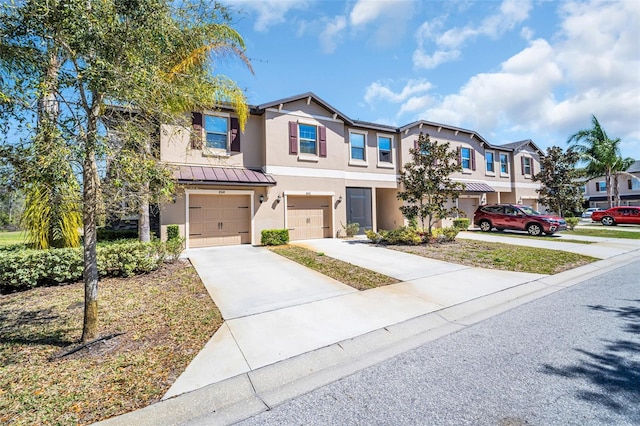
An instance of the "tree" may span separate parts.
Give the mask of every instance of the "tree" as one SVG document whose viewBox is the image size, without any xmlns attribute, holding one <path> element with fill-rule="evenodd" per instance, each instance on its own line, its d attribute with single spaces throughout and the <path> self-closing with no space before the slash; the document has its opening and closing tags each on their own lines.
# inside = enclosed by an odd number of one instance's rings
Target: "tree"
<svg viewBox="0 0 640 426">
<path fill-rule="evenodd" d="M 455 202 L 463 188 L 461 183 L 452 181 L 450 175 L 455 172 L 462 172 L 461 166 L 457 164 L 457 154 L 449 149 L 449 143 L 431 142 L 429 136 L 420 132 L 416 148 L 409 149 L 412 161 L 404 165 L 399 174 L 399 181 L 403 189 L 397 195 L 398 199 L 402 200 L 406 203 L 399 209 L 408 220 L 419 218 L 423 229 L 425 229 L 425 219 L 427 219 L 427 229 L 430 236 L 436 220 L 442 219 L 455 213 L 456 207 L 446 207 L 448 202 Z"/>
<path fill-rule="evenodd" d="M 111 104 L 137 110 L 168 123 L 178 120 L 178 112 L 228 102 L 236 108 L 242 127 L 248 115 L 244 94 L 233 81 L 221 76 L 211 76 L 211 67 L 167 69 L 167 59 L 196 42 L 205 39 L 216 40 L 234 36 L 234 48 L 244 51 L 241 37 L 227 25 L 230 17 L 226 9 L 217 3 L 197 2 L 178 3 L 158 0 L 107 0 L 98 2 L 89 0 L 27 0 L 19 3 L 3 3 L 0 12 L 0 61 L 3 99 L 10 99 L 10 106 L 1 106 L 15 117 L 25 117 L 35 103 L 52 90 L 57 117 L 55 127 L 69 147 L 79 165 L 82 182 L 82 207 L 85 304 L 82 341 L 95 339 L 98 329 L 98 276 L 96 250 L 96 227 L 101 197 L 98 161 L 104 160 L 107 146 L 104 125 Z M 54 85 L 47 86 L 47 76 L 37 65 L 54 56 L 60 59 Z M 193 64 L 202 59 L 208 64 L 213 58 L 209 55 L 192 55 Z"/>
<path fill-rule="evenodd" d="M 622 158 L 620 151 L 620 138 L 610 139 L 594 115 L 592 118 L 592 128 L 579 131 L 570 136 L 567 142 L 571 148 L 580 154 L 582 161 L 586 163 L 584 170 L 587 178 L 592 178 L 604 176 L 606 185 L 608 206 L 619 205 L 619 194 L 612 199 L 611 189 L 614 185 L 617 194 L 618 188 L 618 173 L 623 172 L 632 164 L 634 160 L 629 158 Z"/>
<path fill-rule="evenodd" d="M 542 183 L 540 189 L 535 190 L 539 195 L 538 202 L 549 207 L 551 211 L 553 211 L 562 216 L 567 212 L 575 211 L 580 209 L 583 199 L 581 187 L 582 185 L 580 178 L 582 174 L 580 170 L 575 167 L 580 158 L 580 154 L 570 149 L 565 152 L 560 147 L 554 146 L 547 149 L 546 154 L 541 157 L 541 171 L 533 176 L 533 181 Z"/>
</svg>

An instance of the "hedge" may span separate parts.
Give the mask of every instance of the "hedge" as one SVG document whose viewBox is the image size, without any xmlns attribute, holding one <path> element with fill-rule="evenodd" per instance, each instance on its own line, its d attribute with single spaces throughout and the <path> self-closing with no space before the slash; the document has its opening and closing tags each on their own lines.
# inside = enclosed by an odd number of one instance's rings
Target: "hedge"
<svg viewBox="0 0 640 426">
<path fill-rule="evenodd" d="M 0 251 L 0 291 L 3 293 L 16 290 L 21 290 L 46 285 L 50 285 L 81 280 L 83 271 L 83 257 L 82 248 L 64 248 L 60 249 L 40 250 L 28 249 L 16 251 Z M 113 242 L 98 244 L 97 253 L 98 272 L 101 277 L 114 276 L 130 276 L 151 271 L 157 269 L 166 257 L 166 249 L 164 244 L 157 241 L 149 243 L 127 240 L 122 240 Z"/>
<path fill-rule="evenodd" d="M 471 222 L 472 221 L 468 218 L 458 218 L 453 220 L 453 227 L 462 230 L 467 230 Z"/>
<path fill-rule="evenodd" d="M 262 230 L 261 235 L 261 244 L 269 246 L 274 245 L 283 245 L 289 243 L 289 234 L 288 229 L 272 229 L 268 230 Z"/>
</svg>

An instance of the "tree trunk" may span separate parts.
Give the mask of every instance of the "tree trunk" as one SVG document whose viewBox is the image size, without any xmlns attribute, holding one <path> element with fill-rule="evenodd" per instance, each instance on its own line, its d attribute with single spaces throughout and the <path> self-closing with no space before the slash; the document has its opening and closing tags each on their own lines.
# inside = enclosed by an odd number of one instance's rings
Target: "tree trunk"
<svg viewBox="0 0 640 426">
<path fill-rule="evenodd" d="M 98 333 L 98 279 L 97 256 L 97 236 L 96 227 L 98 204 L 98 193 L 99 189 L 96 156 L 97 134 L 97 125 L 99 114 L 99 108 L 102 98 L 98 95 L 94 94 L 91 107 L 87 112 L 87 130 L 85 143 L 83 169 L 83 213 L 84 235 L 84 269 L 83 273 L 85 293 L 85 299 L 82 342 L 86 342 L 95 339 Z"/>
<path fill-rule="evenodd" d="M 619 206 L 620 204 L 619 182 L 619 177 L 617 172 L 613 176 L 613 189 L 614 193 L 613 197 L 614 201 L 614 206 Z"/>
<path fill-rule="evenodd" d="M 150 217 L 149 210 L 150 206 L 149 199 L 149 182 L 147 181 L 142 184 L 141 197 L 139 207 L 138 226 L 139 242 L 148 242 L 151 240 L 150 227 Z"/>
<path fill-rule="evenodd" d="M 607 178 L 605 180 L 607 195 L 608 208 L 612 208 L 613 206 L 611 194 L 611 175 L 610 171 L 607 170 L 605 178 Z"/>
</svg>

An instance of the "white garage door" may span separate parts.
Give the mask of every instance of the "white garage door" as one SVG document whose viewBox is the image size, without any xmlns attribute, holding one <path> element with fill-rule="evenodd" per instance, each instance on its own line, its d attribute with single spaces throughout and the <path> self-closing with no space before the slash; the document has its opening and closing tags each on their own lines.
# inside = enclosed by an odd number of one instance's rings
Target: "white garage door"
<svg viewBox="0 0 640 426">
<path fill-rule="evenodd" d="M 458 198 L 458 208 L 464 212 L 464 217 L 468 218 L 473 222 L 473 216 L 479 205 L 479 198 Z"/>
<path fill-rule="evenodd" d="M 212 195 L 190 194 L 189 199 L 189 247 L 201 247 L 242 244 L 247 244 L 251 242 L 251 211 L 250 195 Z"/>
<path fill-rule="evenodd" d="M 327 238 L 332 236 L 331 221 L 331 197 L 302 196 L 287 196 L 287 223 L 291 240 Z"/>
</svg>

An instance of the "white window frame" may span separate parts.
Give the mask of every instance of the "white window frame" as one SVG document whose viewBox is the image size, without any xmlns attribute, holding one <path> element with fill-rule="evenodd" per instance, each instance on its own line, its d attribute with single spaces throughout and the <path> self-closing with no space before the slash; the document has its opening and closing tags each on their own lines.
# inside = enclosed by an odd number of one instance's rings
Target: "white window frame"
<svg viewBox="0 0 640 426">
<path fill-rule="evenodd" d="M 500 172 L 500 176 L 509 176 L 509 158 L 508 154 L 502 153 L 500 153 L 499 156 Z M 502 167 L 503 164 L 502 159 L 505 158 L 506 172 L 503 172 Z"/>
<path fill-rule="evenodd" d="M 473 148 L 466 146 L 461 146 L 460 149 L 460 164 L 463 170 L 463 172 L 471 172 L 472 170 L 472 154 L 471 152 Z M 467 150 L 468 152 L 468 157 L 464 157 L 464 151 Z M 465 167 L 465 159 L 467 162 L 467 167 Z"/>
<path fill-rule="evenodd" d="M 310 156 L 316 158 L 319 156 L 319 126 L 316 124 L 298 121 L 297 125 L 298 137 L 298 151 L 300 157 Z M 312 140 L 308 138 L 304 138 L 301 135 L 300 126 L 307 126 L 315 128 L 315 141 L 314 139 L 315 147 L 315 152 L 311 153 L 303 152 L 302 149 L 303 138 L 305 141 Z"/>
<path fill-rule="evenodd" d="M 204 113 L 203 118 L 204 145 L 205 150 L 209 153 L 220 154 L 228 154 L 230 147 L 230 125 L 231 118 L 230 114 L 224 113 Z M 223 118 L 226 120 L 227 124 L 226 139 L 225 148 L 212 147 L 208 146 L 207 141 L 207 135 L 206 118 L 208 117 Z"/>
<path fill-rule="evenodd" d="M 485 151 L 485 173 L 488 175 L 495 176 L 495 151 Z M 489 162 L 487 158 L 488 153 L 489 154 L 493 155 L 492 156 L 491 166 L 493 170 L 489 170 L 488 168 Z"/>
<path fill-rule="evenodd" d="M 376 136 L 377 161 L 377 166 L 381 168 L 395 168 L 395 163 L 394 159 L 395 141 L 394 136 L 389 134 L 384 134 L 378 133 Z M 383 161 L 380 160 L 380 138 L 385 138 L 390 140 L 389 152 L 390 160 L 389 162 Z"/>
<path fill-rule="evenodd" d="M 532 157 L 527 156 L 523 156 L 523 174 L 526 176 L 531 177 L 532 173 Z"/>
<path fill-rule="evenodd" d="M 349 130 L 349 165 L 364 166 L 368 166 L 367 145 L 367 132 Z M 357 159 L 352 157 L 352 151 L 353 147 L 351 137 L 354 134 L 363 136 L 363 140 L 364 146 L 362 147 L 363 151 L 363 159 Z"/>
</svg>

